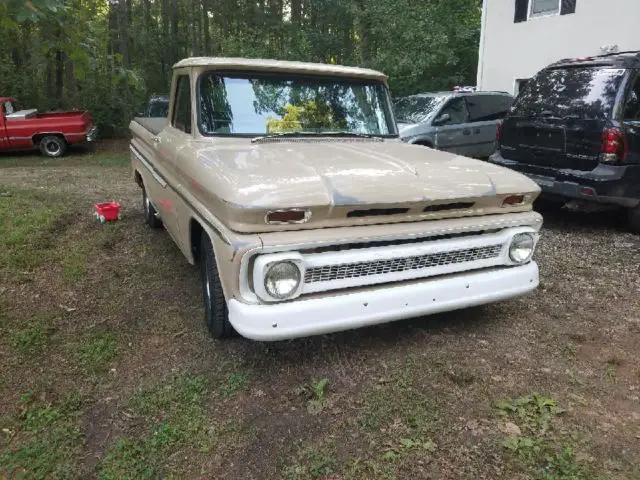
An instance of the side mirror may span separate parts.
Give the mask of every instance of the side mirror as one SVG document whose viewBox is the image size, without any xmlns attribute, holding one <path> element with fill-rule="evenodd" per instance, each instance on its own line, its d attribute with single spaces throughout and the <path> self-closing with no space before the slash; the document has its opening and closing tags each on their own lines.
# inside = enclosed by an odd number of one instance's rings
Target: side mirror
<svg viewBox="0 0 640 480">
<path fill-rule="evenodd" d="M 451 120 L 451 118 L 450 114 L 446 113 L 444 113 L 436 118 L 433 123 L 436 126 L 445 124 L 446 123 Z"/>
</svg>

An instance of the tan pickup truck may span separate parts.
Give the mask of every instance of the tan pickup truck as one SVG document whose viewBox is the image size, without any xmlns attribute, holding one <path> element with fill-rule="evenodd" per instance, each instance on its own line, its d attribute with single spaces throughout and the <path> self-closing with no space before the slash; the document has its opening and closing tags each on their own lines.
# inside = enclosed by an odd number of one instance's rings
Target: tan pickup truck
<svg viewBox="0 0 640 480">
<path fill-rule="evenodd" d="M 237 333 L 247 338 L 266 341 L 322 334 L 503 300 L 533 291 L 539 283 L 538 268 L 533 256 L 543 218 L 531 209 L 540 187 L 526 177 L 505 168 L 461 156 L 404 143 L 399 139 L 385 74 L 365 69 L 320 64 L 232 58 L 187 58 L 174 65 L 168 118 L 136 118 L 130 123 L 133 176 L 141 188 L 146 222 L 152 227 L 164 227 L 190 263 L 200 266 L 206 324 L 216 339 Z"/>
</svg>

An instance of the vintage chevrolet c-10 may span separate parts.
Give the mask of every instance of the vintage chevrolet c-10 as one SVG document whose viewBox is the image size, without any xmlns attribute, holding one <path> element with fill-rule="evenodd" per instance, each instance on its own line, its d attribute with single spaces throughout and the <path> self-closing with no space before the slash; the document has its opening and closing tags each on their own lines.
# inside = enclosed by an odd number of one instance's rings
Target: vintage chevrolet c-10
<svg viewBox="0 0 640 480">
<path fill-rule="evenodd" d="M 538 267 L 533 257 L 543 219 L 531 207 L 540 190 L 532 180 L 509 169 L 461 156 L 403 143 L 399 138 L 385 75 L 373 70 L 332 65 L 235 58 L 188 58 L 174 64 L 168 118 L 136 118 L 130 124 L 132 139 L 130 145 L 134 179 L 141 188 L 146 222 L 152 227 L 164 227 L 190 263 L 200 266 L 206 324 L 214 337 L 221 338 L 235 334 L 266 341 L 316 335 L 503 300 L 530 292 L 538 286 Z"/>
</svg>

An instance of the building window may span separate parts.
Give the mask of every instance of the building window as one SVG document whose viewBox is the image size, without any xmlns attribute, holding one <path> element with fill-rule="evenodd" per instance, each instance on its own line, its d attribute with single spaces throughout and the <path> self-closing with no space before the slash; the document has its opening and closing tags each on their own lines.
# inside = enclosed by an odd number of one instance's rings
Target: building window
<svg viewBox="0 0 640 480">
<path fill-rule="evenodd" d="M 560 0 L 530 0 L 530 18 L 539 16 L 559 14 L 560 10 Z"/>
<path fill-rule="evenodd" d="M 558 15 L 566 15 L 576 13 L 576 8 L 577 0 L 515 0 L 515 6 L 514 23 L 526 22 L 529 18 Z"/>
<path fill-rule="evenodd" d="M 531 80 L 531 78 L 520 78 L 515 80 L 515 84 L 514 95 L 518 95 L 525 87 Z"/>
</svg>

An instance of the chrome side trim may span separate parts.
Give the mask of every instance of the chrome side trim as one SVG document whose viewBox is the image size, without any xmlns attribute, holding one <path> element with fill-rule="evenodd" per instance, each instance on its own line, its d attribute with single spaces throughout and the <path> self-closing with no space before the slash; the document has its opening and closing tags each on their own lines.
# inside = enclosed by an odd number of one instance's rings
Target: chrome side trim
<svg viewBox="0 0 640 480">
<path fill-rule="evenodd" d="M 163 188 L 167 188 L 167 183 L 164 179 L 150 163 L 143 157 L 141 153 L 138 152 L 136 148 L 130 145 L 130 150 L 134 155 L 145 167 L 150 172 L 153 177 Z"/>
</svg>

